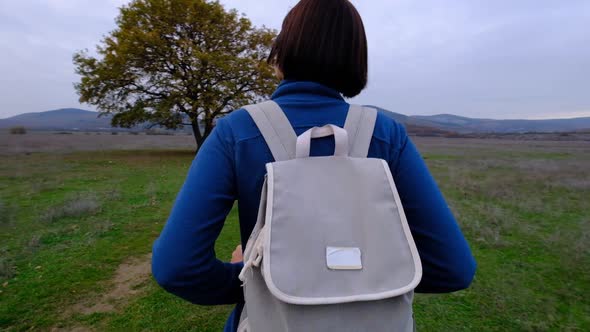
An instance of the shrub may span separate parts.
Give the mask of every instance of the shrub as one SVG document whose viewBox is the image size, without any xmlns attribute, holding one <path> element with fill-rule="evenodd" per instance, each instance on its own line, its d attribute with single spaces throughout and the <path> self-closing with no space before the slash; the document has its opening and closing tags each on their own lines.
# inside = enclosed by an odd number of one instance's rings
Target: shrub
<svg viewBox="0 0 590 332">
<path fill-rule="evenodd" d="M 148 129 L 145 131 L 146 135 L 163 135 L 168 136 L 173 135 L 171 132 L 162 130 L 150 129 Z"/>
<path fill-rule="evenodd" d="M 11 128 L 10 129 L 10 133 L 14 135 L 23 135 L 27 133 L 27 131 L 25 127 L 21 126 L 16 126 Z"/>
<path fill-rule="evenodd" d="M 27 249 L 32 252 L 36 251 L 41 245 L 41 237 L 38 235 L 34 235 L 29 241 L 27 244 Z"/>
<path fill-rule="evenodd" d="M 10 279 L 16 275 L 16 271 L 15 267 L 11 261 L 5 258 L 0 258 L 0 279 Z"/>
<path fill-rule="evenodd" d="M 80 217 L 86 215 L 92 215 L 100 211 L 101 205 L 95 194 L 78 194 L 67 201 L 62 205 L 52 207 L 44 212 L 40 217 L 41 221 L 50 222 L 66 217 Z"/>
</svg>

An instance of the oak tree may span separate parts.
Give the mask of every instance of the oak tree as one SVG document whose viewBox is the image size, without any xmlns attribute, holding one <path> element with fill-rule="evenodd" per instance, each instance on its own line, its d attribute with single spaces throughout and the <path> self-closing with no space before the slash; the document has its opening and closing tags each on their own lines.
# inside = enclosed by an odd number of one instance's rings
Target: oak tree
<svg viewBox="0 0 590 332">
<path fill-rule="evenodd" d="M 101 114 L 113 114 L 112 122 L 113 126 L 130 127 L 144 123 L 150 123 L 174 130 L 190 124 L 198 147 L 212 131 L 216 119 L 239 107 L 268 97 L 276 84 L 272 69 L 265 61 L 276 34 L 275 30 L 254 27 L 249 19 L 233 10 L 227 10 L 217 1 L 195 0 L 135 0 L 120 9 L 116 29 L 108 34 L 97 46 L 96 55 L 92 55 L 86 50 L 76 53 L 73 58 L 77 73 L 82 77 L 75 87 L 81 102 L 96 106 Z"/>
</svg>

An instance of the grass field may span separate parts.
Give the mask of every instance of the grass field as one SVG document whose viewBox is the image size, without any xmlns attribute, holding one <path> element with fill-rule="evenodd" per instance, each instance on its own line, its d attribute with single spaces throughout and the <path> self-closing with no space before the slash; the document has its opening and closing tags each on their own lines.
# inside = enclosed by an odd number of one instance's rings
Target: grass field
<svg viewBox="0 0 590 332">
<path fill-rule="evenodd" d="M 152 244 L 162 227 L 192 159 L 191 150 L 171 150 L 168 141 L 160 151 L 155 143 L 150 150 L 53 152 L 48 148 L 10 149 L 1 150 L 0 182 L 0 329 L 11 331 L 35 330 L 190 331 L 220 331 L 231 308 L 194 306 L 165 293 L 154 283 L 149 274 L 149 254 Z M 466 234 L 478 262 L 477 276 L 470 290 L 444 295 L 418 295 L 415 307 L 418 330 L 426 331 L 590 331 L 590 155 L 590 144 L 586 142 L 521 142 L 500 140 L 435 139 L 416 138 L 417 143 Z M 237 212 L 233 210 L 216 247 L 219 258 L 229 260 L 232 250 L 239 241 Z M 157 141 L 176 140 L 181 138 L 158 137 Z"/>
</svg>

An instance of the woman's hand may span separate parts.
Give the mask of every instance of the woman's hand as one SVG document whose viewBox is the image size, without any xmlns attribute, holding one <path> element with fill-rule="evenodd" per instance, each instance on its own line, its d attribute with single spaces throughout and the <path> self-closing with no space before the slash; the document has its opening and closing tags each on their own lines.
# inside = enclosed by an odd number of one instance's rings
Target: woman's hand
<svg viewBox="0 0 590 332">
<path fill-rule="evenodd" d="M 238 263 L 243 261 L 243 257 L 242 248 L 241 244 L 236 247 L 232 254 L 231 263 Z"/>
</svg>

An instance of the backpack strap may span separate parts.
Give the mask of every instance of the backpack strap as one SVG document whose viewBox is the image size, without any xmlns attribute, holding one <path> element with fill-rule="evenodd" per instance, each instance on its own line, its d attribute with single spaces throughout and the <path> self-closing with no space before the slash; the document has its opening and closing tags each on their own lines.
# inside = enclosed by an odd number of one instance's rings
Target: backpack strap
<svg viewBox="0 0 590 332">
<path fill-rule="evenodd" d="M 373 108 L 358 106 L 360 105 L 350 105 L 344 128 L 347 131 L 349 140 L 349 155 L 352 157 L 363 158 L 367 157 L 369 148 L 373 134 L 377 115 L 377 110 Z"/>
<path fill-rule="evenodd" d="M 256 124 L 268 146 L 276 162 L 294 159 L 296 154 L 296 148 L 297 136 L 285 114 L 276 102 L 270 100 L 257 104 L 244 106 Z"/>
</svg>

